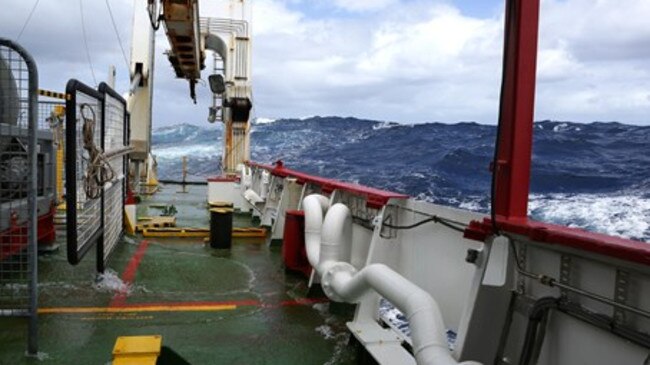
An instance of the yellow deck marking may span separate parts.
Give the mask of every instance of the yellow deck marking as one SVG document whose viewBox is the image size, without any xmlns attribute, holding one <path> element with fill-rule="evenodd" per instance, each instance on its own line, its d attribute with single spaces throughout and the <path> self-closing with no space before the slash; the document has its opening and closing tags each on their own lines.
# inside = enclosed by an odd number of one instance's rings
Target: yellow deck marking
<svg viewBox="0 0 650 365">
<path fill-rule="evenodd" d="M 163 227 L 164 228 L 143 228 L 142 231 L 143 236 L 149 238 L 207 238 L 210 236 L 210 232 L 208 228 L 194 228 L 172 227 L 167 228 Z M 267 233 L 266 228 L 255 228 L 257 227 L 246 228 L 234 227 L 232 230 L 232 238 L 265 238 Z M 185 241 L 188 243 L 196 243 L 192 241 Z"/>
<path fill-rule="evenodd" d="M 122 313 L 145 312 L 204 312 L 217 311 L 234 310 L 238 307 L 235 305 L 182 305 L 178 306 L 166 305 L 156 305 L 154 306 L 140 306 L 118 307 L 63 307 L 41 308 L 37 309 L 39 314 L 67 314 L 100 313 Z"/>
</svg>

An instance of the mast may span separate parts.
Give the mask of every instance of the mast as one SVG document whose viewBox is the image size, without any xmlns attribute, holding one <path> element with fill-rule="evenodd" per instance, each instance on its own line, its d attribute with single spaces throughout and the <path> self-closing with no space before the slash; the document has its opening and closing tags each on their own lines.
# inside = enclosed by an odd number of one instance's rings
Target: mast
<svg viewBox="0 0 650 365">
<path fill-rule="evenodd" d="M 153 159 L 151 151 L 152 115 L 153 83 L 155 52 L 155 30 L 150 17 L 150 11 L 154 14 L 158 13 L 157 5 L 154 1 L 149 7 L 138 5 L 134 7 L 132 40 L 131 45 L 130 69 L 129 67 L 131 85 L 127 102 L 127 107 L 131 117 L 130 143 L 134 150 L 130 155 L 133 171 L 136 187 L 144 177 L 147 184 L 156 182 Z"/>
</svg>

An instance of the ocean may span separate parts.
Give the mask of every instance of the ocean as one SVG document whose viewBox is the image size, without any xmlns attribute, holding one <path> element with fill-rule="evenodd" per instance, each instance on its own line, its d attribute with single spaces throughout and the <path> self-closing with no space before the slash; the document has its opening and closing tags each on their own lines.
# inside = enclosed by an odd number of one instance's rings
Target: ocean
<svg viewBox="0 0 650 365">
<path fill-rule="evenodd" d="M 405 124 L 336 117 L 313 117 L 304 119 L 258 120 L 254 123 L 251 136 L 252 160 L 266 164 L 281 160 L 290 168 L 318 175 L 408 194 L 418 199 L 481 212 L 489 211 L 490 174 L 488 167 L 492 158 L 496 127 L 472 122 Z M 650 242 L 650 127 L 629 125 L 613 122 L 597 122 L 586 124 L 552 121 L 535 122 L 529 215 L 534 219 Z M 202 126 L 186 124 L 158 128 L 153 131 L 153 152 L 157 157 L 160 179 L 179 180 L 181 175 L 181 156 L 188 156 L 189 179 L 199 181 L 218 173 L 221 150 L 221 128 L 206 124 Z"/>
</svg>

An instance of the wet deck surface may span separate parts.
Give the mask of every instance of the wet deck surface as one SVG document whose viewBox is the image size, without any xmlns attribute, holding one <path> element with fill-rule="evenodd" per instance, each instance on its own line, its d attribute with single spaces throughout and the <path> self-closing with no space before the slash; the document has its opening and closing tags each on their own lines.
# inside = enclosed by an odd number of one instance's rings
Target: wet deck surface
<svg viewBox="0 0 650 365">
<path fill-rule="evenodd" d="M 321 298 L 306 298 L 307 287 L 305 278 L 284 272 L 281 262 L 280 248 L 270 248 L 258 241 L 235 240 L 232 250 L 212 250 L 200 240 L 143 239 L 139 237 L 126 237 L 113 254 L 107 272 L 98 281 L 94 269 L 94 255 L 90 255 L 76 268 L 67 263 L 63 244 L 57 253 L 39 257 L 40 307 L 43 312 L 39 316 L 41 361 L 24 357 L 26 342 L 26 319 L 0 318 L 0 364 L 110 364 L 112 348 L 117 337 L 124 335 L 163 335 L 163 345 L 171 348 L 193 364 L 352 364 L 355 356 L 347 345 L 346 315 L 333 315 L 328 309 L 329 304 Z M 190 187 L 190 194 L 177 194 L 178 187 L 170 186 L 142 205 L 170 202 L 176 206 L 179 226 L 208 226 L 208 216 L 205 206 L 205 187 Z M 236 224 L 244 225 L 247 217 L 238 217 Z"/>
</svg>

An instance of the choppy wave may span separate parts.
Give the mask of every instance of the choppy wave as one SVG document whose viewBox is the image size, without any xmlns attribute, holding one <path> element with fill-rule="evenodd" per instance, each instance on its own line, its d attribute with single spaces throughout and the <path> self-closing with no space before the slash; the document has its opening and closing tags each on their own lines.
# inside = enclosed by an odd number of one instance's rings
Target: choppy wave
<svg viewBox="0 0 650 365">
<path fill-rule="evenodd" d="M 648 240 L 650 236 L 650 198 L 632 194 L 621 195 L 585 194 L 550 194 L 546 195 L 532 195 L 529 207 L 530 215 L 537 220 L 551 222 L 572 227 L 577 227 L 612 235 L 641 240 Z"/>
<path fill-rule="evenodd" d="M 290 167 L 307 172 L 408 194 L 422 200 L 484 212 L 489 210 L 490 173 L 488 168 L 493 152 L 496 127 L 469 122 L 453 124 L 433 123 L 406 125 L 387 122 L 331 117 L 312 117 L 308 118 L 275 120 L 271 123 L 255 123 L 252 134 L 252 160 L 269 163 L 282 159 Z M 530 213 L 535 219 L 643 240 L 650 241 L 648 204 L 650 197 L 650 127 L 626 125 L 614 122 L 582 124 L 567 122 L 542 121 L 535 124 Z M 190 178 L 200 179 L 218 173 L 221 147 L 221 133 L 219 129 L 182 125 L 154 130 L 154 153 L 158 156 L 160 176 L 164 179 L 179 178 L 181 171 L 181 156 L 189 155 Z"/>
</svg>

